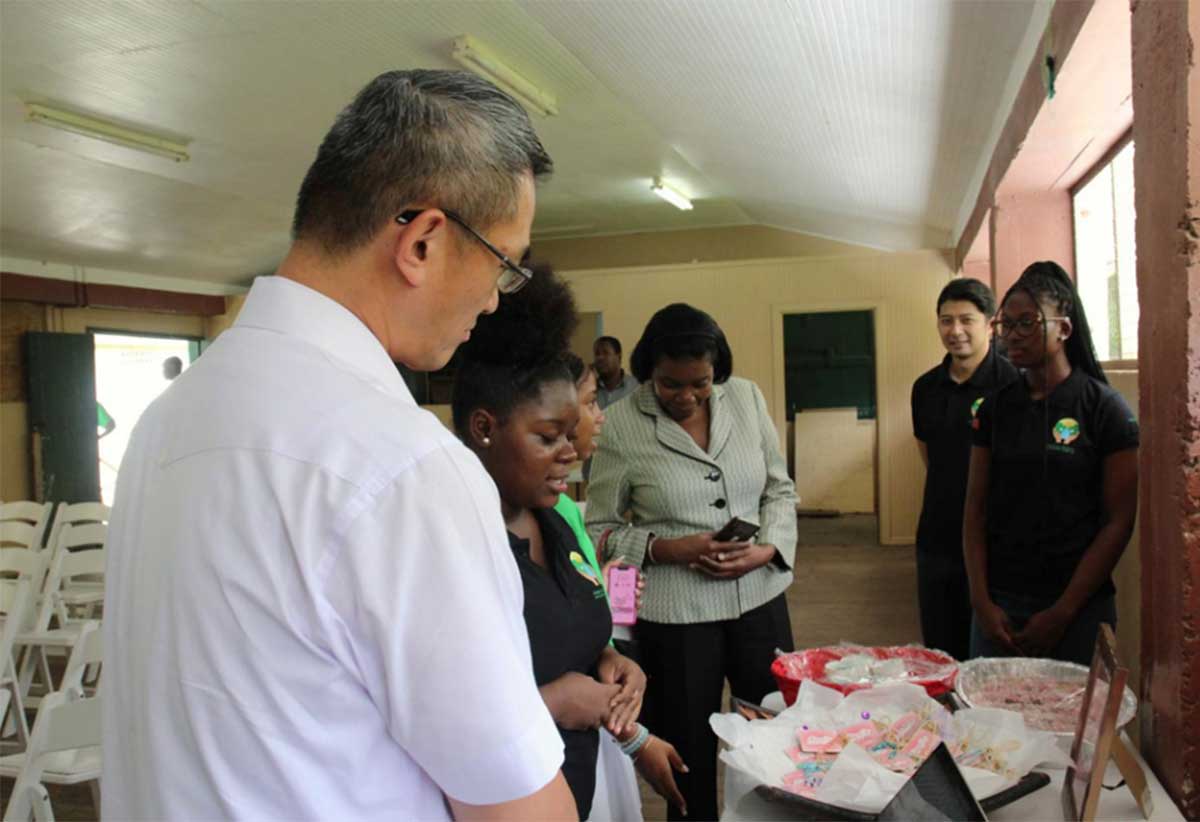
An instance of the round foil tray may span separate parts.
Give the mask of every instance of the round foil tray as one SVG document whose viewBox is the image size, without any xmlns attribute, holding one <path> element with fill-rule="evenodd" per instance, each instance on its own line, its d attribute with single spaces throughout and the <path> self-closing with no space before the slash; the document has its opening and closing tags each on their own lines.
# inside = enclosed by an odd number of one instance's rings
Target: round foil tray
<svg viewBox="0 0 1200 822">
<path fill-rule="evenodd" d="M 955 687 L 956 694 L 967 707 L 1007 707 L 1000 705 L 981 705 L 978 700 L 981 689 L 994 679 L 1014 677 L 1044 677 L 1078 683 L 1079 698 L 1064 708 L 1073 711 L 1073 726 L 1077 720 L 1090 668 L 1074 663 L 1048 659 L 1018 658 L 978 658 L 961 663 Z M 1118 714 L 1117 729 L 1122 728 L 1135 717 L 1137 710 L 1137 698 L 1127 685 Z M 1072 731 L 1049 731 L 1061 740 L 1070 741 L 1076 732 Z"/>
</svg>

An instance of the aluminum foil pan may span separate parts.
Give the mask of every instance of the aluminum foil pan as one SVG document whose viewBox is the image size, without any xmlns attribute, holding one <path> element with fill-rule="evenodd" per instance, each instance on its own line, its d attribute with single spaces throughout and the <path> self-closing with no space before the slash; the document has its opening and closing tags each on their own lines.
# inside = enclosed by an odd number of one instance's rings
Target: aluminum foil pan
<svg viewBox="0 0 1200 822">
<path fill-rule="evenodd" d="M 1075 663 L 1036 658 L 978 658 L 961 663 L 955 689 L 958 697 L 969 707 L 995 707 L 1018 711 L 1025 715 L 1027 726 L 1051 732 L 1061 739 L 1072 740 L 1079 717 L 1090 668 Z M 1130 688 L 1126 687 L 1118 714 L 1117 729 L 1123 727 L 1136 716 L 1138 700 Z M 1016 702 L 1002 702 L 994 698 L 999 691 L 1013 694 Z"/>
</svg>

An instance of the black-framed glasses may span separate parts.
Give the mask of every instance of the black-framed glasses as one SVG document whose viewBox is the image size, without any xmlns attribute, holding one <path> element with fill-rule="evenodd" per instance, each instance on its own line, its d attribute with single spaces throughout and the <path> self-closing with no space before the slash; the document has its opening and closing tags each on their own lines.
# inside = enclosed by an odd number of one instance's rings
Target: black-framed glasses
<svg viewBox="0 0 1200 822">
<path fill-rule="evenodd" d="M 449 219 L 458 225 L 487 248 L 503 264 L 504 269 L 497 283 L 498 292 L 505 294 L 514 294 L 530 282 L 534 276 L 531 270 L 514 262 L 494 245 L 473 228 L 460 216 L 454 212 L 446 209 L 441 209 L 442 213 Z M 424 211 L 424 209 L 406 210 L 395 218 L 397 223 L 407 225 Z"/>
<path fill-rule="evenodd" d="M 1006 338 L 1014 334 L 1018 338 L 1028 338 L 1034 333 L 1035 329 L 1039 328 L 1052 321 L 1060 321 L 1070 318 L 1061 316 L 1037 317 L 1024 316 L 1016 320 L 1006 319 L 1001 316 L 994 321 L 994 326 L 999 337 Z"/>
</svg>

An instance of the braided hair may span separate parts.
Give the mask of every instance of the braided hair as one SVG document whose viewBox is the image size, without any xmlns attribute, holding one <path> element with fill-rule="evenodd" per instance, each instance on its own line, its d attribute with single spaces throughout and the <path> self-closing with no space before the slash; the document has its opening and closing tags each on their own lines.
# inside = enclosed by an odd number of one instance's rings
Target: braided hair
<svg viewBox="0 0 1200 822">
<path fill-rule="evenodd" d="M 1073 283 L 1063 268 L 1053 261 L 1039 261 L 1028 266 L 1017 281 L 1005 295 L 1005 303 L 1014 292 L 1020 291 L 1026 293 L 1037 305 L 1046 300 L 1056 305 L 1060 314 L 1070 319 L 1073 331 L 1065 342 L 1064 347 L 1067 357 L 1073 368 L 1078 368 L 1099 381 L 1107 384 L 1108 380 L 1097 358 L 1083 304 Z"/>
<path fill-rule="evenodd" d="M 567 356 L 570 339 L 578 323 L 578 311 L 570 287 L 545 266 L 534 266 L 534 278 L 519 293 L 503 296 L 495 313 L 480 317 L 470 339 L 459 350 L 451 406 L 454 427 L 460 438 L 467 441 L 470 413 L 481 408 L 492 412 L 502 424 L 516 407 L 529 400 L 537 399 L 545 385 L 559 381 L 575 384 L 576 379 Z"/>
</svg>

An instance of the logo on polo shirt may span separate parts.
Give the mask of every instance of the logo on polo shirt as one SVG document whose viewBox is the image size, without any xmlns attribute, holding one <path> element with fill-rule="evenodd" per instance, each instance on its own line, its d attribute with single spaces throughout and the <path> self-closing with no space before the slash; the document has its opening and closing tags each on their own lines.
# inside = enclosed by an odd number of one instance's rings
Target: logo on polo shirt
<svg viewBox="0 0 1200 822">
<path fill-rule="evenodd" d="M 1059 420 L 1054 426 L 1052 431 L 1055 442 L 1059 444 L 1066 445 L 1075 441 L 1079 436 L 1081 431 L 1079 422 L 1073 418 L 1066 417 Z"/>
<path fill-rule="evenodd" d="M 573 551 L 569 553 L 569 560 L 577 572 L 596 586 L 600 586 L 600 581 L 594 569 L 587 563 L 582 555 L 579 552 Z"/>
<path fill-rule="evenodd" d="M 984 397 L 979 397 L 971 404 L 970 409 L 971 414 L 972 418 L 976 417 L 978 412 L 984 401 Z"/>
</svg>

